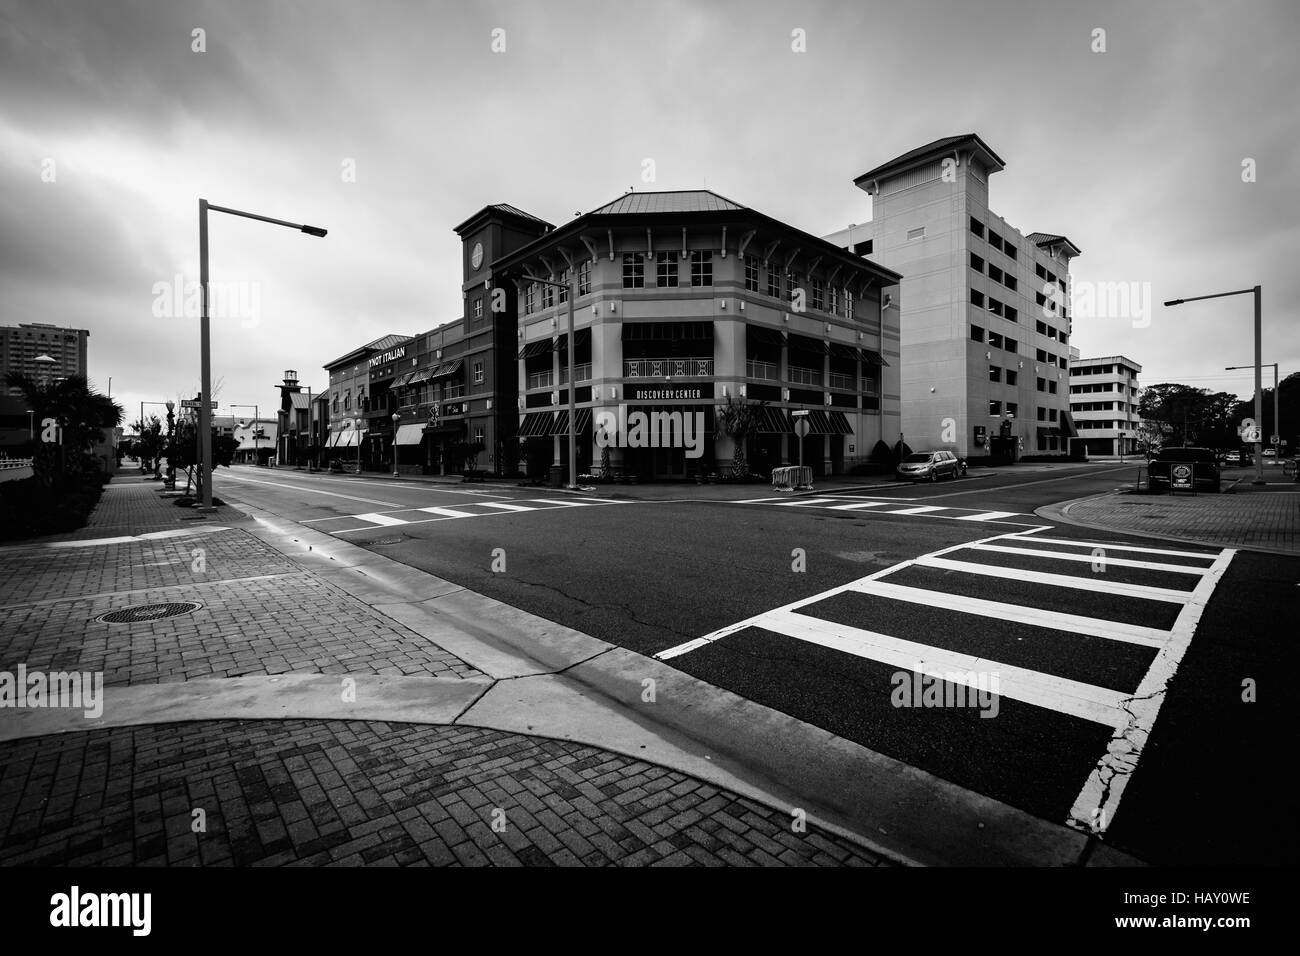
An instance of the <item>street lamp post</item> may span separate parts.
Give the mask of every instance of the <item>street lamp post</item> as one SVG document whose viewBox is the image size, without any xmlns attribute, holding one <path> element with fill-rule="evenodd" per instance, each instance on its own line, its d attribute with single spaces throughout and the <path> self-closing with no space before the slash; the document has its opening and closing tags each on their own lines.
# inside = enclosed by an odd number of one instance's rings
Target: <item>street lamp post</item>
<svg viewBox="0 0 1300 956">
<path fill-rule="evenodd" d="M 212 470 L 211 415 L 207 397 L 211 394 L 209 293 L 208 232 L 207 222 L 209 210 L 293 228 L 311 236 L 324 237 L 328 232 L 323 228 L 289 222 L 212 204 L 202 197 L 199 201 L 199 223 L 201 310 L 200 338 L 201 358 L 201 383 L 199 417 L 201 459 L 200 463 L 201 497 L 200 511 L 212 511 Z"/>
<path fill-rule="evenodd" d="M 528 276 L 529 281 L 566 290 L 567 300 L 567 329 L 568 351 L 567 363 L 568 381 L 568 444 L 569 466 L 569 489 L 577 488 L 576 451 L 576 424 L 574 366 L 576 345 L 574 327 L 574 300 L 576 296 L 576 282 L 571 279 L 569 283 L 564 283 Z"/>
<path fill-rule="evenodd" d="M 1273 397 L 1274 409 L 1274 418 L 1272 434 L 1278 436 L 1279 440 L 1276 453 L 1280 461 L 1281 451 L 1281 432 L 1279 416 L 1279 363 L 1265 363 L 1260 367 L 1274 367 L 1274 393 Z M 1253 366 L 1238 366 L 1234 367 L 1225 367 L 1225 370 L 1238 370 L 1255 367 Z M 1262 420 L 1256 418 L 1262 430 Z M 1260 409 L 1257 405 L 1257 416 Z"/>
<path fill-rule="evenodd" d="M 394 412 L 391 416 L 393 424 L 393 478 L 399 477 L 398 464 L 398 445 L 397 438 L 398 424 L 400 420 L 400 413 Z"/>
<path fill-rule="evenodd" d="M 1256 285 L 1252 288 L 1228 292 L 1166 301 L 1164 305 L 1168 307 L 1201 300 L 1244 294 L 1253 294 L 1254 300 L 1255 402 L 1255 420 L 1261 424 L 1261 441 L 1256 442 L 1256 477 L 1252 484 L 1257 485 L 1265 484 L 1263 469 L 1262 400 L 1262 286 Z"/>
</svg>

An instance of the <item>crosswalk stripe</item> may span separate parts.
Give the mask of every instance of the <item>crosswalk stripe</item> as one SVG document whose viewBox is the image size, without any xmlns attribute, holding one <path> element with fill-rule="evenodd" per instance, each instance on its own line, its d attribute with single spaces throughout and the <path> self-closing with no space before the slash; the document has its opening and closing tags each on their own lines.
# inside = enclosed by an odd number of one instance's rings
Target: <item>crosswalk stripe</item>
<svg viewBox="0 0 1300 956">
<path fill-rule="evenodd" d="M 955 520 L 978 521 L 987 521 L 1016 516 L 1022 513 L 999 511 L 989 511 L 971 515 L 961 516 Z"/>
<path fill-rule="evenodd" d="M 886 513 L 897 515 L 906 515 L 923 514 L 938 511 L 948 510 L 943 507 L 937 506 L 922 505 L 892 510 Z"/>
<path fill-rule="evenodd" d="M 1102 548 L 1107 551 L 1118 550 L 1169 556 L 1200 558 L 1210 561 L 1214 561 L 1219 557 L 1218 553 L 1195 552 L 1183 550 L 1171 550 L 1132 546 L 1101 542 L 1084 541 L 1073 539 L 1061 539 L 1036 536 L 1033 541 L 1073 546 L 1083 548 Z"/>
<path fill-rule="evenodd" d="M 997 674 L 997 694 L 1118 729 L 1128 721 L 1122 705 L 1127 696 L 1120 692 L 1034 671 L 787 611 L 772 611 L 754 625 L 790 637 L 907 670 L 975 687 L 978 682 L 958 677 Z"/>
<path fill-rule="evenodd" d="M 881 507 L 890 504 L 890 502 L 874 501 L 868 502 L 860 502 L 856 503 L 831 506 L 829 510 L 858 510 L 876 507 Z"/>
<path fill-rule="evenodd" d="M 587 498 L 583 499 L 558 500 L 550 499 L 529 499 L 532 501 L 539 503 L 557 506 L 572 507 L 579 507 L 586 506 L 591 503 L 607 503 L 605 499 L 598 499 Z"/>
<path fill-rule="evenodd" d="M 916 565 L 951 571 L 989 576 L 1025 582 L 1046 584 L 1067 588 L 1177 603 L 1186 603 L 1191 597 L 1192 591 L 1172 589 L 1035 571 L 940 558 L 923 557 L 916 560 Z"/>
<path fill-rule="evenodd" d="M 1081 555 L 1045 550 L 985 544 L 971 546 L 973 550 L 989 551 L 1049 558 L 1055 560 L 1090 563 L 1103 560 L 1106 565 L 1201 575 L 1205 573 L 1208 568 L 1191 565 L 1178 565 L 1154 562 L 1149 562 L 1105 556 Z M 1102 544 L 1094 547 L 1106 550 Z"/>
<path fill-rule="evenodd" d="M 500 502 L 481 502 L 482 506 L 487 507 L 500 509 L 513 512 L 523 512 L 530 511 L 535 509 L 515 504 Z"/>
<path fill-rule="evenodd" d="M 349 516 L 381 526 L 390 526 L 394 525 L 407 524 L 408 522 L 402 519 L 394 518 L 386 514 L 374 513 L 369 513 Z"/>
<path fill-rule="evenodd" d="M 807 499 L 778 500 L 774 502 L 776 506 L 815 506 L 829 503 L 836 500 L 835 498 L 811 498 Z"/>
<path fill-rule="evenodd" d="M 1094 636 L 1157 648 L 1163 646 L 1169 638 L 1169 632 L 1161 629 L 1065 613 L 1058 611 L 994 601 L 894 584 L 879 580 L 864 580 L 854 584 L 851 589 L 861 593 L 1024 624 Z"/>
<path fill-rule="evenodd" d="M 431 506 L 414 509 L 425 513 L 441 515 L 452 518 L 463 517 L 475 517 L 476 513 L 444 507 Z"/>
</svg>

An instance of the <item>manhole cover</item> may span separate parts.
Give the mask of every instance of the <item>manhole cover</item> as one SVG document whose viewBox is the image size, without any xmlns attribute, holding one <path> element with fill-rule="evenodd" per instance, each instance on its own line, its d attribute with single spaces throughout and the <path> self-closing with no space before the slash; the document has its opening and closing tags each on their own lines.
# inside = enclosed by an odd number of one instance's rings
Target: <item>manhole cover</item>
<svg viewBox="0 0 1300 956">
<path fill-rule="evenodd" d="M 142 623 L 189 613 L 203 606 L 195 602 L 169 602 L 134 606 L 109 612 L 96 618 L 97 622 L 120 624 Z"/>
<path fill-rule="evenodd" d="M 374 539 L 357 543 L 366 546 L 371 546 L 392 545 L 402 543 L 405 539 L 403 535 Z"/>
</svg>

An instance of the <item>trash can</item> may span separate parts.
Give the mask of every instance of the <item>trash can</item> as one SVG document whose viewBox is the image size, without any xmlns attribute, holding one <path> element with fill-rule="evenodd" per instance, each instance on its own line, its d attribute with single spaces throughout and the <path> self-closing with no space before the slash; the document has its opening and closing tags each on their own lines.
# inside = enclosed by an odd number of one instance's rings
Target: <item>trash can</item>
<svg viewBox="0 0 1300 956">
<path fill-rule="evenodd" d="M 564 466 L 560 465 L 551 465 L 549 475 L 549 486 L 552 488 L 560 488 L 564 487 Z"/>
</svg>

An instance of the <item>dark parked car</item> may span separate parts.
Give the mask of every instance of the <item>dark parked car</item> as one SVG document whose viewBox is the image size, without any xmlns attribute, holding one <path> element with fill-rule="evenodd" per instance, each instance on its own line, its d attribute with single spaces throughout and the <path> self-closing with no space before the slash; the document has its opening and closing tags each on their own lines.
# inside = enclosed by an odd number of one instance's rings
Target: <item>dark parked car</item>
<svg viewBox="0 0 1300 956">
<path fill-rule="evenodd" d="M 926 480 L 933 482 L 945 475 L 955 478 L 963 471 L 962 463 L 953 452 L 944 450 L 911 454 L 903 459 L 896 468 L 896 479 L 913 481 Z"/>
<path fill-rule="evenodd" d="M 1174 477 L 1182 478 L 1186 476 L 1192 479 L 1195 487 L 1206 488 L 1215 492 L 1220 491 L 1220 472 L 1215 452 L 1209 448 L 1189 447 L 1163 448 L 1150 462 L 1148 468 L 1149 482 L 1151 489 L 1170 487 Z"/>
</svg>

